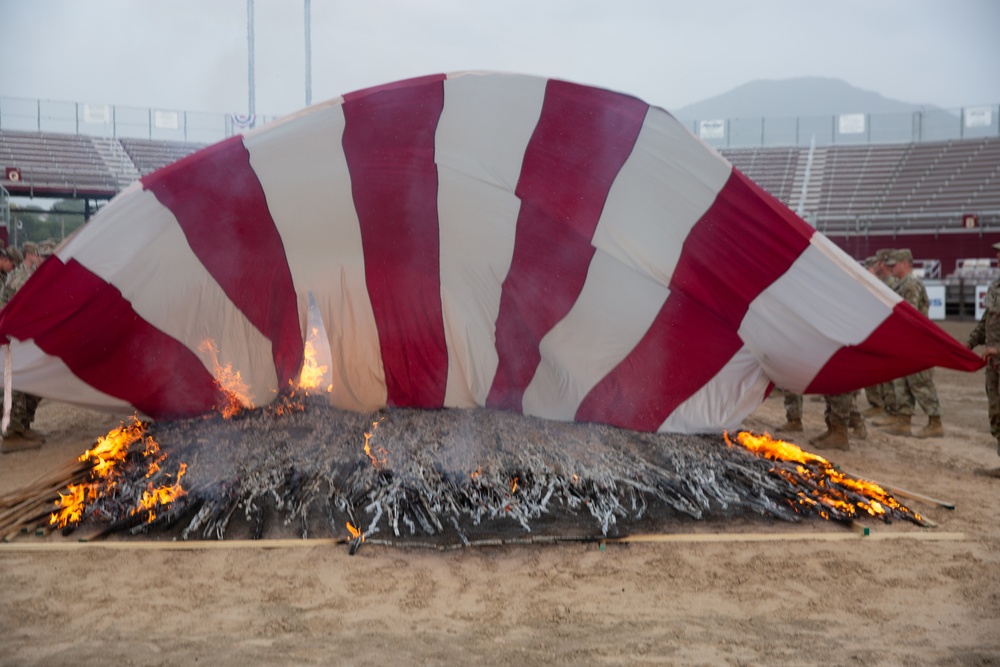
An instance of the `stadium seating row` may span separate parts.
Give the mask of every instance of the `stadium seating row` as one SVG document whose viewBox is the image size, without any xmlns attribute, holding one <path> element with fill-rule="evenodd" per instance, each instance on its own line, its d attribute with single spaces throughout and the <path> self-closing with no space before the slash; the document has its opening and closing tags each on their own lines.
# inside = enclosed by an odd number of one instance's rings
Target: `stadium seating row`
<svg viewBox="0 0 1000 667">
<path fill-rule="evenodd" d="M 1000 222 L 1000 137 L 920 143 L 829 146 L 811 150 L 804 147 L 769 147 L 720 149 L 720 153 L 755 182 L 792 208 L 798 210 L 821 231 L 831 234 L 914 232 L 954 226 L 963 214 L 985 212 Z M 204 144 L 131 138 L 109 139 L 80 135 L 0 130 L 0 166 L 19 168 L 16 181 L 0 179 L 0 183 L 13 195 L 109 198 L 135 180 L 200 149 Z"/>
</svg>

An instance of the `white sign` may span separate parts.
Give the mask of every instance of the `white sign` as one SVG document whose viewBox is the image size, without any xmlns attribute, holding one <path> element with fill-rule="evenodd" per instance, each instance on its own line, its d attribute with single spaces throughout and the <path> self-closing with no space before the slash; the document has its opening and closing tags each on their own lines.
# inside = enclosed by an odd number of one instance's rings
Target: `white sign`
<svg viewBox="0 0 1000 667">
<path fill-rule="evenodd" d="M 975 107 L 965 109 L 965 125 L 967 128 L 980 127 L 988 127 L 992 125 L 992 107 Z"/>
<path fill-rule="evenodd" d="M 946 318 L 945 297 L 945 285 L 927 285 L 925 286 L 929 300 L 928 318 L 932 320 L 943 320 Z"/>
<path fill-rule="evenodd" d="M 713 120 L 705 120 L 699 121 L 699 137 L 702 139 L 721 139 L 725 138 L 725 119 L 715 119 Z"/>
<path fill-rule="evenodd" d="M 169 129 L 175 130 L 179 128 L 179 124 L 178 113 L 175 111 L 160 111 L 158 110 L 154 112 L 154 124 L 156 128 Z"/>
<path fill-rule="evenodd" d="M 866 120 L 865 114 L 860 113 L 856 114 L 843 114 L 838 117 L 840 134 L 859 134 L 865 132 Z"/>
<path fill-rule="evenodd" d="M 975 295 L 975 320 L 979 321 L 985 312 L 985 299 L 989 285 L 977 285 Z"/>
<path fill-rule="evenodd" d="M 105 124 L 109 123 L 111 118 L 110 107 L 107 105 L 98 105 L 84 104 L 84 120 L 88 123 L 98 123 Z"/>
</svg>

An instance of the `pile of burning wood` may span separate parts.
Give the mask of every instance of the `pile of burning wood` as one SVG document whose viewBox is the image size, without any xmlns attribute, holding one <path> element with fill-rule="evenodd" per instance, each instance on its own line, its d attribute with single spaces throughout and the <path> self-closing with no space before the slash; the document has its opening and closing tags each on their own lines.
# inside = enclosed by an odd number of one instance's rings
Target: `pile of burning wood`
<svg viewBox="0 0 1000 667">
<path fill-rule="evenodd" d="M 492 410 L 387 410 L 369 415 L 331 409 L 322 397 L 292 396 L 264 408 L 245 410 L 230 418 L 215 416 L 173 422 L 133 423 L 112 431 L 82 456 L 21 490 L 0 497 L 0 534 L 8 539 L 40 523 L 68 534 L 82 525 L 99 534 L 156 532 L 184 539 L 260 538 L 288 535 L 341 538 L 355 549 L 363 540 L 436 546 L 514 541 L 527 537 L 587 538 L 660 530 L 669 522 L 753 514 L 793 521 L 811 516 L 849 522 L 860 515 L 925 523 L 923 518 L 901 505 L 877 485 L 842 474 L 826 460 L 782 441 L 743 432 L 732 438 L 641 433 L 597 424 L 560 423 Z"/>
</svg>

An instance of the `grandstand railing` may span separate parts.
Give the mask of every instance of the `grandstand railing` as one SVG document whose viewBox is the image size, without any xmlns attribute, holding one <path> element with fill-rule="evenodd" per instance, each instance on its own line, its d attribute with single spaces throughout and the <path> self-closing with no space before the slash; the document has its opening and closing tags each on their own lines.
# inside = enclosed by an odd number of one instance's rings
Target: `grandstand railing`
<svg viewBox="0 0 1000 667">
<path fill-rule="evenodd" d="M 931 108 L 910 113 L 846 114 L 828 116 L 768 117 L 684 120 L 691 131 L 714 148 L 785 146 L 807 146 L 814 140 L 817 146 L 882 143 L 909 143 L 1000 136 L 1000 104 L 950 109 Z M 262 115 L 250 119 L 247 115 L 135 107 L 128 106 L 6 97 L 0 96 L 0 129 L 140 138 L 201 143 L 213 143 L 278 117 Z"/>
<path fill-rule="evenodd" d="M 274 120 L 276 116 L 247 117 L 246 115 L 133 107 L 127 106 L 5 97 L 0 96 L 0 129 L 10 130 L 59 133 L 119 138 L 125 137 L 200 143 L 213 143 L 244 131 L 250 127 Z"/>
</svg>

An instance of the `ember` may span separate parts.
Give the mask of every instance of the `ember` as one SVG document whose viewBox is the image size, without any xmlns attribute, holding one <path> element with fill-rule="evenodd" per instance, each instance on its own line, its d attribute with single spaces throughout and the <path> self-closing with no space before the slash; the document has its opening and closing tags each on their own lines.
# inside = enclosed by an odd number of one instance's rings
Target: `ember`
<svg viewBox="0 0 1000 667">
<path fill-rule="evenodd" d="M 484 540 L 517 539 L 517 534 L 614 536 L 682 520 L 730 517 L 752 513 L 795 522 L 812 516 L 852 523 L 859 515 L 924 523 L 924 518 L 901 505 L 881 486 L 847 476 L 822 457 L 803 451 L 794 444 L 746 432 L 729 437 L 642 433 L 593 424 L 561 423 L 484 409 L 428 411 L 401 409 L 369 415 L 333 410 L 321 397 L 283 396 L 278 407 L 247 411 L 238 421 L 217 415 L 184 421 L 125 425 L 109 434 L 63 474 L 58 504 L 51 523 L 69 530 L 86 522 L 132 533 L 168 528 L 185 519 L 177 538 L 263 537 L 268 526 L 294 526 L 301 537 L 329 535 L 351 543 L 352 551 L 382 532 L 386 542 L 468 544 Z M 9 531 L 13 524 L 3 522 L 11 501 L 0 497 L 0 531 Z"/>
</svg>

